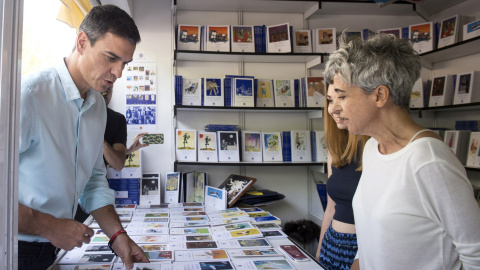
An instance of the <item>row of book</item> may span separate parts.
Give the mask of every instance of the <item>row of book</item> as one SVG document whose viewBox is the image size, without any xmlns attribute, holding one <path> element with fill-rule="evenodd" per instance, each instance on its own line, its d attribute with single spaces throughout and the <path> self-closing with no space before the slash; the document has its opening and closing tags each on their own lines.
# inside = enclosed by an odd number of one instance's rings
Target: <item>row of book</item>
<svg viewBox="0 0 480 270">
<path fill-rule="evenodd" d="M 314 263 L 294 244 L 282 230 L 280 220 L 269 212 L 257 207 L 247 208 L 232 208 L 221 210 L 213 208 L 206 204 L 198 203 L 185 203 L 175 204 L 171 203 L 145 208 L 139 206 L 126 204 L 117 204 L 115 208 L 127 233 L 133 241 L 143 249 L 150 263 L 135 263 L 133 269 L 154 269 L 159 270 L 166 269 L 170 270 L 179 269 L 222 269 L 226 270 L 259 269 L 255 266 L 261 265 L 263 269 L 303 269 L 295 267 L 298 261 L 302 260 L 302 265 L 311 268 Z M 62 251 L 52 269 L 57 270 L 89 269 L 120 270 L 126 269 L 122 260 L 107 247 L 109 239 L 100 228 L 97 222 L 90 217 L 85 223 L 94 230 L 94 234 L 88 243 L 67 252 Z"/>
<path fill-rule="evenodd" d="M 243 107 L 324 107 L 326 91 L 324 77 L 303 77 L 299 79 L 257 79 L 253 76 L 225 75 L 225 78 L 185 78 L 179 75 L 174 75 L 175 105 L 200 106 Z"/>
<path fill-rule="evenodd" d="M 480 102 L 480 71 L 470 71 L 452 75 L 446 75 L 434 77 L 433 82 L 429 80 L 424 83 L 421 78 L 416 82 L 412 90 L 410 105 L 411 108 L 418 108 L 444 106 L 464 104 Z"/>
<path fill-rule="evenodd" d="M 181 129 L 176 129 L 176 161 L 221 162 L 303 162 L 326 162 L 327 154 L 326 147 L 324 143 L 324 132 L 317 130 L 295 130 L 279 132 L 253 131 L 225 131 L 209 132 L 201 130 Z"/>
<path fill-rule="evenodd" d="M 299 53 L 331 53 L 336 49 L 337 37 L 336 28 L 321 28 L 309 30 L 295 30 L 287 23 L 269 26 L 263 25 L 256 26 L 248 25 L 177 25 L 176 32 L 178 50 L 233 52 L 278 53 L 288 53 L 292 52 Z M 357 38 L 365 40 L 374 33 L 385 33 L 392 34 L 400 38 L 408 39 L 412 42 L 414 49 L 421 53 L 451 45 L 457 42 L 480 36 L 480 20 L 475 21 L 475 17 L 471 16 L 456 15 L 437 22 L 429 22 L 411 25 L 407 27 L 372 30 L 368 29 L 356 30 L 349 29 L 344 32 L 349 40 Z"/>
</svg>

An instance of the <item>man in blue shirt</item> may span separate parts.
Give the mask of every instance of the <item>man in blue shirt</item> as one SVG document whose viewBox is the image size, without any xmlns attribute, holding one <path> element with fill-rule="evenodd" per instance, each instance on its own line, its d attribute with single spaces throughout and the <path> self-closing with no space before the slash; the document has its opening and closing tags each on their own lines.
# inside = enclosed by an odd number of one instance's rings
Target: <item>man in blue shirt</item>
<svg viewBox="0 0 480 270">
<path fill-rule="evenodd" d="M 19 165 L 19 211 L 18 215 L 19 269 L 45 269 L 54 262 L 57 248 L 69 250 L 89 242 L 94 233 L 92 229 L 73 220 L 78 203 L 97 220 L 103 231 L 111 240 L 111 246 L 130 270 L 133 266 L 133 262 L 149 262 L 143 251 L 128 236 L 123 229 L 114 208 L 114 192 L 108 186 L 102 150 L 106 119 L 105 103 L 100 93 L 111 87 L 117 78 L 121 77 L 125 65 L 132 61 L 133 54 L 140 37 L 138 30 L 132 18 L 120 8 L 110 5 L 96 6 L 88 13 L 79 28 L 74 50 L 55 67 L 49 68 L 22 78 L 21 104 L 20 112 Z"/>
</svg>

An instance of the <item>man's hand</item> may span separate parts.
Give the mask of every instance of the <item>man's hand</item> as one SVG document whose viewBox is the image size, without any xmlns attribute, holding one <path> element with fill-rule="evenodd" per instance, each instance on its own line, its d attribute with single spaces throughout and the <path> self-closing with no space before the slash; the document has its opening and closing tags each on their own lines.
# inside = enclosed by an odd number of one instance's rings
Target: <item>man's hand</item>
<svg viewBox="0 0 480 270">
<path fill-rule="evenodd" d="M 60 218 L 57 218 L 49 214 L 43 213 L 18 203 L 18 232 L 29 235 L 35 235 L 43 237 L 49 240 L 55 247 L 67 250 L 71 250 L 75 247 L 80 247 L 84 243 L 89 243 L 95 231 L 83 224 L 73 220 Z"/>
<path fill-rule="evenodd" d="M 43 237 L 47 238 L 55 247 L 67 250 L 71 250 L 76 247 L 81 247 L 83 243 L 89 243 L 92 236 L 93 236 L 94 232 L 93 230 L 85 225 L 74 220 L 66 219 L 56 219 L 56 222 L 52 223 L 50 230 L 43 235 Z"/>
<path fill-rule="evenodd" d="M 144 144 L 140 143 L 140 138 L 141 138 L 149 132 L 145 132 L 137 134 L 133 141 L 131 145 L 126 151 L 126 153 L 127 155 L 139 149 L 150 145 L 148 144 Z"/>
<path fill-rule="evenodd" d="M 149 261 L 142 249 L 134 242 L 129 238 L 127 234 L 124 233 L 117 236 L 113 242 L 112 246 L 115 252 L 121 259 L 124 264 L 126 269 L 133 269 L 133 263 L 137 262 L 144 263 L 149 263 Z"/>
</svg>

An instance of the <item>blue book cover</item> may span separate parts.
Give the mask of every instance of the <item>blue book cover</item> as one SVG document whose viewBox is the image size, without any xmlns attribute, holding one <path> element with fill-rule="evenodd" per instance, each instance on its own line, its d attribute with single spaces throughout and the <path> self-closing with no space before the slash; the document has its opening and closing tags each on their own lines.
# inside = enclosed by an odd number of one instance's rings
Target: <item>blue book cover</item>
<svg viewBox="0 0 480 270">
<path fill-rule="evenodd" d="M 321 202 L 323 210 L 325 211 L 327 204 L 327 197 L 326 184 L 320 183 L 318 184 L 317 185 L 317 189 Z"/>
<path fill-rule="evenodd" d="M 295 107 L 299 107 L 299 81 L 300 80 L 296 79 L 294 81 L 294 87 L 295 103 Z"/>
<path fill-rule="evenodd" d="M 115 204 L 138 204 L 139 200 L 140 193 L 139 184 L 139 179 L 107 179 L 108 183 L 109 183 L 109 187 L 115 191 Z"/>
<path fill-rule="evenodd" d="M 277 217 L 273 216 L 268 216 L 266 217 L 252 217 L 253 222 L 263 222 L 274 221 L 278 221 L 279 219 Z"/>
<path fill-rule="evenodd" d="M 224 79 L 224 88 L 225 92 L 224 93 L 225 103 L 225 107 L 231 107 L 231 84 L 232 78 L 228 77 L 227 77 L 225 78 Z"/>
<path fill-rule="evenodd" d="M 283 161 L 292 161 L 291 144 L 291 135 L 290 131 L 283 131 L 282 134 L 282 149 Z"/>
<path fill-rule="evenodd" d="M 402 35 L 402 39 L 410 39 L 409 34 L 409 27 L 403 27 L 401 30 Z"/>
</svg>

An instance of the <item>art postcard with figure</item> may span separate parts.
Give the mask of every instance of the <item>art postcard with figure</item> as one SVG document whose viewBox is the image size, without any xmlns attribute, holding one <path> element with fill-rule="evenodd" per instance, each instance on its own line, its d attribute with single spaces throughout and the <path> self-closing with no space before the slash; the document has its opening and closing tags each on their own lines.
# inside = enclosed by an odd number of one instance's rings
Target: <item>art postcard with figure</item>
<svg viewBox="0 0 480 270">
<path fill-rule="evenodd" d="M 230 52 L 230 25 L 208 25 L 204 27 L 206 28 L 205 35 L 205 43 L 206 47 L 205 51 L 226 52 Z"/>
<path fill-rule="evenodd" d="M 201 34 L 201 26 L 199 25 L 184 25 L 181 24 L 177 25 L 177 40 L 176 44 L 177 46 L 177 50 L 185 50 L 200 51 L 201 45 L 200 47 L 201 42 L 200 38 Z"/>
<path fill-rule="evenodd" d="M 168 172 L 166 173 L 165 184 L 165 193 L 164 203 L 178 203 L 179 197 L 179 190 L 180 172 Z"/>
<path fill-rule="evenodd" d="M 255 39 L 254 30 L 253 26 L 241 25 L 231 25 L 231 52 L 250 52 L 255 53 Z"/>
<path fill-rule="evenodd" d="M 223 78 L 202 78 L 203 96 L 203 106 L 224 106 L 224 82 Z"/>
<path fill-rule="evenodd" d="M 310 135 L 310 131 L 306 130 L 292 130 L 290 138 L 291 138 L 291 143 L 292 161 L 300 161 L 305 162 L 312 161 L 312 156 Z"/>
<path fill-rule="evenodd" d="M 275 107 L 295 107 L 295 85 L 294 80 L 276 80 L 274 81 L 275 93 Z"/>
<path fill-rule="evenodd" d="M 267 53 L 290 53 L 292 50 L 290 40 L 290 28 L 289 23 L 284 23 L 282 24 L 274 25 L 266 27 L 267 31 L 266 35 L 267 43 Z"/>
<path fill-rule="evenodd" d="M 141 180 L 140 204 L 143 205 L 157 205 L 161 203 L 161 194 L 160 181 L 161 183 L 160 174 L 159 173 L 155 174 L 150 174 L 148 178 L 144 176 Z"/>
<path fill-rule="evenodd" d="M 247 131 L 241 130 L 242 145 L 242 161 L 249 162 L 263 162 L 262 151 L 262 135 L 260 131 Z"/>
<path fill-rule="evenodd" d="M 223 162 L 236 162 L 240 161 L 239 148 L 239 131 L 217 131 L 218 158 L 218 161 Z"/>
<path fill-rule="evenodd" d="M 234 107 L 253 107 L 255 106 L 254 83 L 254 79 L 250 78 L 233 78 L 232 85 L 235 90 L 234 95 L 232 95 Z"/>
<path fill-rule="evenodd" d="M 315 42 L 315 44 L 313 48 L 315 53 L 331 53 L 336 50 L 336 28 L 319 28 L 321 29 L 316 29 L 312 30 L 313 32 L 313 39 Z"/>
<path fill-rule="evenodd" d="M 197 147 L 196 138 L 196 130 L 184 129 L 176 129 L 176 161 L 197 161 L 197 156 L 196 145 Z"/>
<path fill-rule="evenodd" d="M 427 22 L 423 23 L 409 26 L 409 32 L 410 42 L 412 43 L 412 47 L 420 54 L 434 50 L 435 30 L 434 32 L 433 22 Z"/>
<path fill-rule="evenodd" d="M 480 71 L 471 71 L 468 72 L 457 74 L 456 79 L 455 91 L 453 104 L 460 104 L 480 102 L 480 91 L 477 90 L 480 88 Z"/>
<path fill-rule="evenodd" d="M 258 180 L 256 178 L 239 175 L 232 174 L 218 187 L 221 189 L 226 189 L 227 193 L 228 200 L 227 201 L 228 207 L 232 207 L 237 200 Z"/>
<path fill-rule="evenodd" d="M 200 131 L 202 130 L 198 131 L 197 145 L 198 153 L 197 152 L 198 157 L 197 157 L 199 162 L 218 162 L 217 145 L 217 133 L 215 132 Z"/>
<path fill-rule="evenodd" d="M 256 82 L 257 93 L 256 100 L 256 107 L 275 107 L 274 94 L 274 89 L 273 80 L 271 79 L 257 79 Z"/>
<path fill-rule="evenodd" d="M 262 136 L 263 144 L 262 142 L 263 150 L 263 161 L 265 162 L 276 161 L 283 161 L 282 150 L 282 145 L 281 136 L 280 132 L 262 132 Z"/>
</svg>

